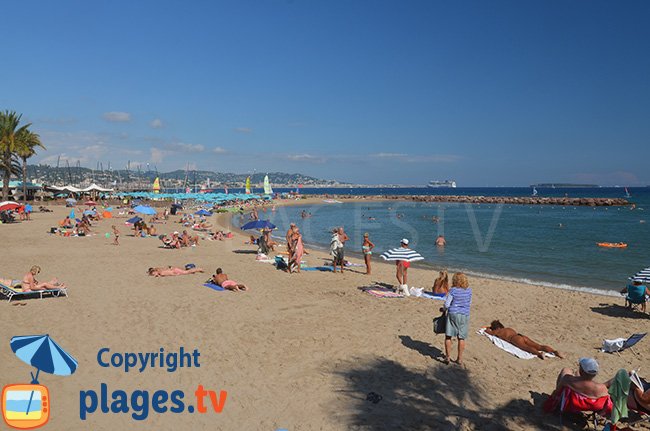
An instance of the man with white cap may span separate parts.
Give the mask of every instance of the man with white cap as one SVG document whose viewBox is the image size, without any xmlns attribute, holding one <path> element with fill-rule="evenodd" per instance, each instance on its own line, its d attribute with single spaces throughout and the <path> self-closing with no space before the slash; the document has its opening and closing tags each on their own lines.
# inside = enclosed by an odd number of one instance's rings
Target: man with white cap
<svg viewBox="0 0 650 431">
<path fill-rule="evenodd" d="M 555 392 L 550 398 L 558 398 L 558 396 L 563 390 L 568 389 L 574 393 L 572 398 L 576 398 L 575 404 L 579 404 L 579 406 L 568 406 L 568 410 L 589 410 L 594 411 L 611 409 L 611 400 L 606 400 L 609 396 L 608 389 L 605 384 L 594 381 L 599 369 L 598 363 L 594 358 L 584 357 L 578 361 L 579 368 L 577 372 L 568 368 L 563 368 L 557 379 Z"/>
</svg>

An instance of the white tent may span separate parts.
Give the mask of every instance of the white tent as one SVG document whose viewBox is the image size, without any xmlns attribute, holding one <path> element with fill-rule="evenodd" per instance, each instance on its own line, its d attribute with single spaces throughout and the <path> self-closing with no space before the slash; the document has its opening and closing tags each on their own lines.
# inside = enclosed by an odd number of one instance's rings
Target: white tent
<svg viewBox="0 0 650 431">
<path fill-rule="evenodd" d="M 85 188 L 80 190 L 82 192 L 90 192 L 94 191 L 99 192 L 113 192 L 113 189 L 104 188 L 97 185 L 97 184 L 94 183 L 89 186 Z"/>
</svg>

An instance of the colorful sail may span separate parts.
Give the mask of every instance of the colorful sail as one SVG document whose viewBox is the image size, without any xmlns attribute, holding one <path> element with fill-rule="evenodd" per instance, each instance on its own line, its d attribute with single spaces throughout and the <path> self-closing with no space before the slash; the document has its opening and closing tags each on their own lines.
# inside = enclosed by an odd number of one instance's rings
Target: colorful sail
<svg viewBox="0 0 650 431">
<path fill-rule="evenodd" d="M 251 194 L 251 186 L 250 177 L 251 176 L 247 177 L 245 185 L 245 193 L 247 194 Z"/>
<path fill-rule="evenodd" d="M 272 195 L 273 193 L 268 176 L 269 175 L 265 175 L 264 180 L 264 194 L 267 195 Z"/>
<path fill-rule="evenodd" d="M 157 194 L 160 193 L 160 184 L 159 179 L 160 178 L 156 177 L 153 183 L 153 193 Z"/>
</svg>

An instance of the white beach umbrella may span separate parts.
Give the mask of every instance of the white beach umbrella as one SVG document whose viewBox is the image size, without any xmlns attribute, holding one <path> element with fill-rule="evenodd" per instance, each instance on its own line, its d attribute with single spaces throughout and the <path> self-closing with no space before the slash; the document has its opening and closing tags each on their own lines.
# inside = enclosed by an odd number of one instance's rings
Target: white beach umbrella
<svg viewBox="0 0 650 431">
<path fill-rule="evenodd" d="M 412 262 L 421 260 L 425 259 L 420 254 L 413 250 L 408 248 L 401 247 L 397 248 L 391 249 L 381 254 L 381 258 L 387 261 L 405 261 Z"/>
<path fill-rule="evenodd" d="M 650 283 L 650 267 L 649 267 L 640 271 L 630 278 L 631 279 L 629 280 L 636 281 L 643 283 Z"/>
</svg>

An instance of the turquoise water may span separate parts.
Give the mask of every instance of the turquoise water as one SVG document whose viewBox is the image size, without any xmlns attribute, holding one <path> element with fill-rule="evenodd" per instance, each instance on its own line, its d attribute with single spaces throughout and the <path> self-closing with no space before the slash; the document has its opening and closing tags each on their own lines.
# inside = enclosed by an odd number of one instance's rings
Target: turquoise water
<svg viewBox="0 0 650 431">
<path fill-rule="evenodd" d="M 261 218 L 268 218 L 279 226 L 278 235 L 282 236 L 290 222 L 296 222 L 300 228 L 307 244 L 328 246 L 332 227 L 343 225 L 351 239 L 346 248 L 352 251 L 360 251 L 363 233 L 368 232 L 378 254 L 390 248 L 399 246 L 400 239 L 405 237 L 411 241 L 411 246 L 425 257 L 424 264 L 435 267 L 558 287 L 615 290 L 622 289 L 629 276 L 650 264 L 650 189 L 640 188 L 630 191 L 638 208 L 632 211 L 627 207 L 611 207 L 607 208 L 497 205 L 441 204 L 388 201 L 384 202 L 329 204 L 280 208 L 274 213 L 261 213 Z M 570 196 L 622 197 L 622 189 L 594 189 L 590 190 L 570 190 Z M 482 189 L 482 195 L 527 196 L 528 189 Z M 596 242 L 626 242 L 629 246 L 625 249 L 613 249 L 598 247 Z M 447 246 L 442 249 L 435 246 L 434 241 L 439 234 L 445 235 Z M 563 195 L 563 191 L 549 189 L 547 195 Z M 312 217 L 301 219 L 302 210 L 312 213 Z M 438 217 L 439 221 L 435 224 L 431 217 Z M 453 193 L 465 194 L 457 188 Z M 433 193 L 422 188 L 421 193 Z"/>
</svg>

